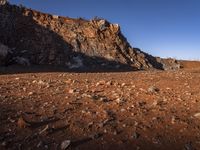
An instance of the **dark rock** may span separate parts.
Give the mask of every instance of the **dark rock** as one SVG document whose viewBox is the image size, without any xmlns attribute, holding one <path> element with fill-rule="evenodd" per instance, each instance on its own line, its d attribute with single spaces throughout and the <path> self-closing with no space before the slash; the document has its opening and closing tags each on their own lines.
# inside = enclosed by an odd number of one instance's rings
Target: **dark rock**
<svg viewBox="0 0 200 150">
<path fill-rule="evenodd" d="M 9 52 L 9 48 L 6 46 L 0 43 L 0 65 L 4 65 L 8 54 Z"/>
<path fill-rule="evenodd" d="M 140 134 L 136 132 L 134 132 L 132 136 L 134 139 L 138 139 L 140 136 Z"/>
</svg>

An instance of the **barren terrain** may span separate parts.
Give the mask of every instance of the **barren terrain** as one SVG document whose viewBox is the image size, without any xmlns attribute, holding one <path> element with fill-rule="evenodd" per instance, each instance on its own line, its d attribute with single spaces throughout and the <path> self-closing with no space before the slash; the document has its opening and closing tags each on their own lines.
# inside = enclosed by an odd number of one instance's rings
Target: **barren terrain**
<svg viewBox="0 0 200 150">
<path fill-rule="evenodd" d="M 18 73 L 1 71 L 0 80 L 0 149 L 59 149 L 79 149 L 83 150 L 92 149 L 134 149 L 138 150 L 161 149 L 165 150 L 174 149 L 181 150 L 183 149 L 188 150 L 199 149 L 200 145 L 200 83 L 200 71 L 198 62 L 183 62 L 185 68 L 178 71 L 137 71 L 133 72 L 95 73 L 54 72 Z"/>
</svg>

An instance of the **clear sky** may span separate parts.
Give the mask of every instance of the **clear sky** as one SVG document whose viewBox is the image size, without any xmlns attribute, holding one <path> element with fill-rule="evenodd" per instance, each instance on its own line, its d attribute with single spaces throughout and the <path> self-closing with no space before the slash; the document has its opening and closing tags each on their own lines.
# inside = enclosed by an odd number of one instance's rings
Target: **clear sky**
<svg viewBox="0 0 200 150">
<path fill-rule="evenodd" d="M 13 4 L 21 4 L 26 6 L 26 7 L 58 15 L 73 17 L 73 18 L 82 17 L 88 19 L 98 16 L 106 19 L 113 23 L 119 23 L 121 27 L 123 33 L 127 38 L 130 44 L 134 47 L 138 47 L 144 51 L 153 55 L 164 57 L 171 57 L 185 59 L 200 59 L 200 0 L 9 0 Z"/>
</svg>

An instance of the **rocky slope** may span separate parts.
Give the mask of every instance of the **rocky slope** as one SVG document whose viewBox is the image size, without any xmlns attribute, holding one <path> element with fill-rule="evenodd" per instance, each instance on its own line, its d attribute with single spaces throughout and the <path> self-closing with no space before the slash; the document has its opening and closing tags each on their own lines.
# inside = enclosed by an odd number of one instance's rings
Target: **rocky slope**
<svg viewBox="0 0 200 150">
<path fill-rule="evenodd" d="M 121 32 L 119 24 L 112 24 L 105 20 L 97 18 L 89 21 L 81 18 L 77 19 L 74 19 L 47 14 L 21 7 L 4 3 L 0 5 L 0 43 L 10 47 L 12 53 L 8 53 L 8 57 L 4 63 L 9 64 L 19 62 L 22 64 L 35 64 L 63 66 L 70 68 L 112 68 L 117 68 L 121 67 L 125 68 L 142 69 L 153 68 L 162 69 L 163 67 L 162 63 L 152 56 L 145 53 L 138 49 L 131 47 Z"/>
</svg>

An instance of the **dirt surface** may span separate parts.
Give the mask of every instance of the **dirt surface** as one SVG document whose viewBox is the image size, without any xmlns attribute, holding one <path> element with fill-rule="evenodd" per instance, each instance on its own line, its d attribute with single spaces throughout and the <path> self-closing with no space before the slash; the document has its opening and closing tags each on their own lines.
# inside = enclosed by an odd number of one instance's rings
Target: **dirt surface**
<svg viewBox="0 0 200 150">
<path fill-rule="evenodd" d="M 200 80 L 200 70 L 187 68 L 179 71 L 150 71 L 107 73 L 75 73 L 63 72 L 41 73 L 5 74 L 0 76 L 0 149 L 19 149 L 23 150 L 32 149 L 79 149 L 83 150 L 94 149 L 118 149 L 153 150 L 157 149 L 162 150 L 167 150 L 171 149 L 178 150 L 198 150 L 200 146 Z"/>
</svg>

